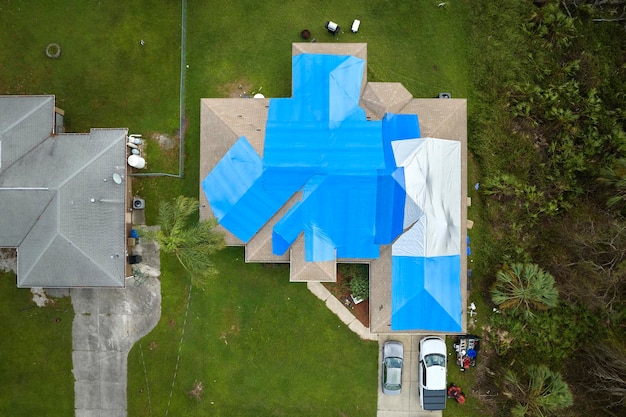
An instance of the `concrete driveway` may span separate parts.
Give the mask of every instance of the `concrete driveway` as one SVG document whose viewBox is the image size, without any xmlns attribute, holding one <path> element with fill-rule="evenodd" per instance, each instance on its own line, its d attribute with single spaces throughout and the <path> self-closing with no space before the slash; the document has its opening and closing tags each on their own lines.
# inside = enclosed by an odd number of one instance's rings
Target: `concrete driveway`
<svg viewBox="0 0 626 417">
<path fill-rule="evenodd" d="M 442 411 L 423 411 L 419 403 L 418 380 L 419 342 L 425 335 L 405 334 L 379 334 L 378 341 L 379 341 L 378 394 L 378 406 L 377 417 L 442 417 Z M 404 347 L 404 364 L 402 382 L 402 391 L 400 395 L 394 396 L 384 395 L 381 388 L 382 368 L 382 351 L 384 342 L 388 340 L 394 340 L 402 342 Z"/>
<path fill-rule="evenodd" d="M 134 343 L 147 334 L 157 323 L 160 317 L 161 296 L 160 291 L 160 283 L 157 278 L 160 268 L 158 244 L 146 240 L 135 252 L 142 251 L 144 262 L 138 265 L 146 275 L 144 279 L 127 278 L 125 289 L 71 288 L 71 298 L 75 313 L 72 332 L 73 342 L 73 371 L 75 379 L 75 417 L 127 417 L 127 356 Z"/>
</svg>

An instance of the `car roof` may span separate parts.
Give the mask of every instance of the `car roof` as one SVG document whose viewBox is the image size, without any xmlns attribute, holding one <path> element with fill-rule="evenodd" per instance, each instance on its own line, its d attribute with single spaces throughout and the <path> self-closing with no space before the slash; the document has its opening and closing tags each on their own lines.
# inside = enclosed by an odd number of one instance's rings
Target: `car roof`
<svg viewBox="0 0 626 417">
<path fill-rule="evenodd" d="M 437 390 L 446 389 L 446 371 L 445 367 L 439 366 L 431 366 L 426 369 L 427 374 L 426 381 L 426 389 L 433 390 Z"/>
<path fill-rule="evenodd" d="M 388 368 L 386 382 L 389 384 L 401 384 L 401 379 L 402 373 L 401 368 Z"/>
</svg>

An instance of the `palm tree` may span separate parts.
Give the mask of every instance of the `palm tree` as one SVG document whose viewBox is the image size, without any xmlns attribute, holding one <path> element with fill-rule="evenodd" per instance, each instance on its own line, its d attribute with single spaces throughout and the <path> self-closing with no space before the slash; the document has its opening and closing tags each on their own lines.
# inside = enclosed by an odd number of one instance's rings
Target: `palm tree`
<svg viewBox="0 0 626 417">
<path fill-rule="evenodd" d="M 613 165 L 601 169 L 598 181 L 610 187 L 614 188 L 615 194 L 608 199 L 607 204 L 609 207 L 626 202 L 626 158 L 620 158 L 615 161 Z"/>
<path fill-rule="evenodd" d="M 218 232 L 215 228 L 218 224 L 215 218 L 194 223 L 190 222 L 190 217 L 198 211 L 199 207 L 198 201 L 190 197 L 180 196 L 171 202 L 162 201 L 159 206 L 159 230 L 146 231 L 146 236 L 155 240 L 165 252 L 174 254 L 185 269 L 190 273 L 192 286 L 203 287 L 206 283 L 206 279 L 216 274 L 216 270 L 210 258 L 214 253 L 225 246 L 223 234 Z"/>
<path fill-rule="evenodd" d="M 509 370 L 504 374 L 504 395 L 517 401 L 517 403 L 511 411 L 511 415 L 515 417 L 547 417 L 562 409 L 573 405 L 573 396 L 568 385 L 563 379 L 560 373 L 553 372 L 543 365 L 537 366 L 532 365 L 528 367 L 524 380 L 515 373 Z"/>
<path fill-rule="evenodd" d="M 505 265 L 496 275 L 496 282 L 491 291 L 492 301 L 502 309 L 510 309 L 514 314 L 520 312 L 525 316 L 533 315 L 532 309 L 544 310 L 556 306 L 558 301 L 558 293 L 555 287 L 555 281 L 553 276 L 535 264 L 525 264 L 517 263 L 510 266 Z"/>
</svg>

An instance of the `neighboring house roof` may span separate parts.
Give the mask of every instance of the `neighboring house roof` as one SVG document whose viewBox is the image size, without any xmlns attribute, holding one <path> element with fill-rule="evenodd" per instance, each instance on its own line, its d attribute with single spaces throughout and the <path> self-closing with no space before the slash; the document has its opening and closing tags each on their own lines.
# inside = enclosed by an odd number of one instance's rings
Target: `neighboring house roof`
<svg viewBox="0 0 626 417">
<path fill-rule="evenodd" d="M 126 248 L 125 220 L 126 206 L 126 129 L 92 129 L 89 134 L 52 134 L 55 114 L 54 96 L 0 96 L 0 214 L 0 247 L 17 247 L 17 287 L 123 287 L 125 282 Z"/>
<path fill-rule="evenodd" d="M 215 215 L 227 232 L 228 244 L 246 244 L 246 260 L 268 262 L 290 261 L 292 281 L 335 281 L 337 261 L 370 262 L 370 322 L 372 332 L 417 330 L 460 332 L 464 326 L 462 311 L 466 267 L 464 254 L 466 180 L 465 176 L 466 100 L 445 99 L 415 100 L 399 83 L 366 83 L 365 44 L 293 44 L 293 98 L 264 100 L 250 99 L 202 99 L 201 176 L 207 202 L 200 211 L 202 219 Z M 254 126 L 252 140 L 242 133 Z M 422 135 L 442 137 L 446 139 L 426 138 Z M 439 126 L 440 121 L 454 126 Z M 356 51 L 360 57 L 345 51 Z"/>
</svg>

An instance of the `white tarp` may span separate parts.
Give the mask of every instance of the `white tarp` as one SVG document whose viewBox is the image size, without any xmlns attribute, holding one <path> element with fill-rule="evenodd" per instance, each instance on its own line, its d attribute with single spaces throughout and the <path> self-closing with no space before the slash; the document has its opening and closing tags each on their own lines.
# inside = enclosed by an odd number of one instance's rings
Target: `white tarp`
<svg viewBox="0 0 626 417">
<path fill-rule="evenodd" d="M 419 138 L 391 142 L 397 166 L 402 166 L 405 171 L 405 185 L 407 196 L 404 227 L 405 231 L 393 245 L 392 252 L 393 256 L 420 256 L 429 257 L 455 255 L 460 255 L 461 203 L 461 145 L 459 141 L 431 138 Z"/>
</svg>

